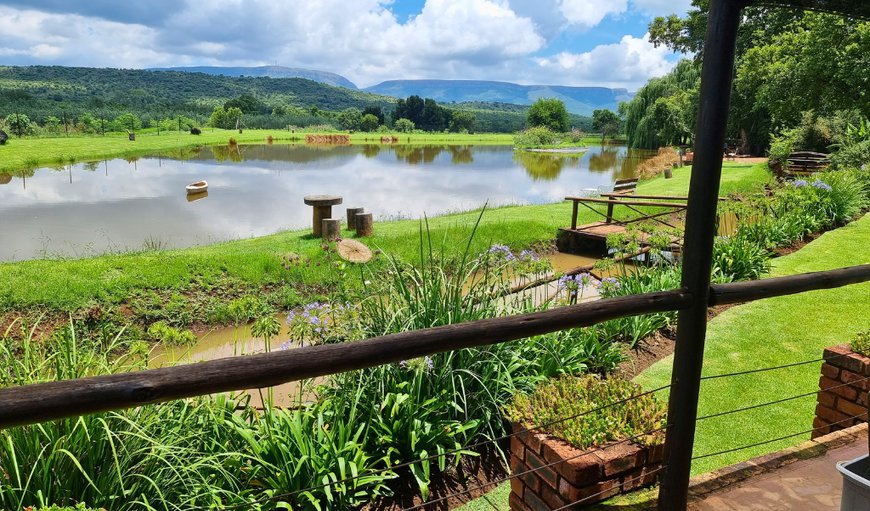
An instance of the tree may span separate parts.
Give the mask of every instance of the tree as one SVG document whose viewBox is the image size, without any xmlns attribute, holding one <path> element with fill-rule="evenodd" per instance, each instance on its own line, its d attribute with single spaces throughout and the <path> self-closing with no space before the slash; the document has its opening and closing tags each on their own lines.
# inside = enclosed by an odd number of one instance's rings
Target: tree
<svg viewBox="0 0 870 511">
<path fill-rule="evenodd" d="M 617 114 L 607 109 L 597 109 L 593 111 L 593 129 L 601 133 L 603 142 L 606 137 L 610 136 L 614 136 L 619 133 L 620 125 L 620 120 Z"/>
<path fill-rule="evenodd" d="M 368 114 L 374 115 L 378 120 L 379 125 L 385 124 L 385 116 L 383 111 L 380 106 L 367 106 L 362 112 L 363 117 Z"/>
<path fill-rule="evenodd" d="M 700 68 L 697 62 L 682 59 L 671 72 L 660 78 L 653 78 L 639 90 L 631 101 L 622 105 L 620 109 L 624 114 L 624 124 L 630 147 L 637 148 L 655 149 L 667 145 L 684 143 L 690 140 L 697 110 L 697 98 L 700 79 Z"/>
<path fill-rule="evenodd" d="M 242 113 L 254 114 L 266 112 L 267 106 L 251 94 L 245 93 L 234 99 L 225 102 L 224 109 L 228 110 L 235 107 L 242 111 Z"/>
<path fill-rule="evenodd" d="M 241 118 L 242 112 L 239 108 L 233 107 L 226 109 L 221 106 L 217 106 L 213 111 L 209 119 L 208 124 L 210 126 L 223 129 L 234 129 Z"/>
<path fill-rule="evenodd" d="M 361 116 L 360 129 L 366 132 L 373 132 L 378 128 L 379 124 L 378 117 L 370 113 Z"/>
<path fill-rule="evenodd" d="M 415 128 L 415 124 L 408 119 L 404 118 L 398 118 L 394 123 L 394 128 L 398 131 L 404 133 L 411 133 Z"/>
<path fill-rule="evenodd" d="M 360 129 L 362 115 L 359 109 L 351 107 L 344 110 L 339 113 L 337 119 L 341 128 L 348 130 L 356 130 Z"/>
<path fill-rule="evenodd" d="M 5 120 L 7 127 L 19 138 L 23 136 L 32 134 L 34 131 L 34 126 L 30 119 L 27 115 L 19 113 L 8 114 Z"/>
<path fill-rule="evenodd" d="M 126 112 L 116 117 L 113 122 L 115 131 L 126 131 L 133 132 L 142 127 L 141 119 L 136 115 L 130 112 Z"/>
<path fill-rule="evenodd" d="M 529 127 L 544 126 L 556 132 L 567 132 L 570 127 L 570 121 L 569 116 L 563 101 L 553 98 L 540 98 L 533 103 L 529 109 L 527 116 L 527 123 Z"/>
<path fill-rule="evenodd" d="M 449 130 L 453 132 L 468 132 L 472 131 L 476 118 L 475 114 L 472 112 L 457 110 L 451 112 L 450 117 Z"/>
</svg>

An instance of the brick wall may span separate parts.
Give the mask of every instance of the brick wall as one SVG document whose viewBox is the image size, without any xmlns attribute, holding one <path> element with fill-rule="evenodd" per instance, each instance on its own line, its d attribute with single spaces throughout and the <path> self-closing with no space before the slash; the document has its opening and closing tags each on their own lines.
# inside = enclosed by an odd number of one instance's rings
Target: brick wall
<svg viewBox="0 0 870 511">
<path fill-rule="evenodd" d="M 816 438 L 866 421 L 868 408 L 868 389 L 870 389 L 870 358 L 852 352 L 848 344 L 825 348 L 824 355 L 825 361 L 822 365 L 817 402 L 812 438 Z M 849 418 L 859 415 L 863 416 L 854 420 Z"/>
<path fill-rule="evenodd" d="M 510 511 L 546 511 L 559 508 L 589 497 L 580 505 L 589 505 L 623 492 L 654 484 L 660 472 L 653 472 L 660 467 L 663 454 L 663 444 L 649 448 L 629 443 L 613 445 L 604 449 L 586 454 L 563 441 L 542 433 L 522 432 L 513 436 L 511 440 L 511 474 L 523 474 L 511 479 Z M 514 433 L 520 432 L 523 428 L 514 425 Z"/>
</svg>

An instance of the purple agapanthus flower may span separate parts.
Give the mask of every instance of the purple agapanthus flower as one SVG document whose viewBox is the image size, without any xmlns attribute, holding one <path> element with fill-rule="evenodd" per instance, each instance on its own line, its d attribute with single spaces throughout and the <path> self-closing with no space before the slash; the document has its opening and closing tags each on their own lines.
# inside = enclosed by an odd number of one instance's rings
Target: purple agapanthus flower
<svg viewBox="0 0 870 511">
<path fill-rule="evenodd" d="M 509 261 L 516 259 L 508 246 L 501 244 L 494 244 L 487 250 L 488 254 L 498 257 L 501 257 Z"/>
<path fill-rule="evenodd" d="M 432 370 L 434 367 L 434 363 L 432 359 L 428 356 L 425 356 L 424 361 L 428 370 Z"/>
<path fill-rule="evenodd" d="M 802 188 L 808 186 L 808 182 L 807 181 L 802 179 L 799 179 L 792 182 L 792 186 L 796 188 Z"/>
<path fill-rule="evenodd" d="M 829 185 L 820 180 L 817 180 L 813 182 L 811 186 L 812 186 L 818 189 L 826 191 L 831 191 L 832 187 Z"/>
</svg>

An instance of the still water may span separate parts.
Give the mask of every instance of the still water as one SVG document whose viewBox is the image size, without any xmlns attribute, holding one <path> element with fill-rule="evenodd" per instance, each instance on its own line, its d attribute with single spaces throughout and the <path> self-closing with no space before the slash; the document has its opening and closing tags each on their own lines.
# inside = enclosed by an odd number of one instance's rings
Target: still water
<svg viewBox="0 0 870 511">
<path fill-rule="evenodd" d="M 593 146 L 579 158 L 535 153 L 515 153 L 510 146 L 317 146 L 265 145 L 203 147 L 154 157 L 119 159 L 0 175 L 0 261 L 48 257 L 82 257 L 113 251 L 181 247 L 268 234 L 284 229 L 309 227 L 312 210 L 301 201 L 307 194 L 332 194 L 344 196 L 344 203 L 336 209 L 343 215 L 343 207 L 364 207 L 379 219 L 413 218 L 475 208 L 487 202 L 491 205 L 547 203 L 591 189 L 610 186 L 616 178 L 631 177 L 637 164 L 650 154 L 613 146 Z M 209 181 L 208 197 L 189 202 L 184 186 L 200 179 Z"/>
</svg>

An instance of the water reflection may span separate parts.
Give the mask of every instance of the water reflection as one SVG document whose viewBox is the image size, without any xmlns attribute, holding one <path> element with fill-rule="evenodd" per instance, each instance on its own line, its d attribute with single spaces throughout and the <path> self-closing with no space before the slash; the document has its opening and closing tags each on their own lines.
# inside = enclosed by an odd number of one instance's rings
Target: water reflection
<svg viewBox="0 0 870 511">
<path fill-rule="evenodd" d="M 344 196 L 344 203 L 357 205 L 375 213 L 376 218 L 411 217 L 475 208 L 487 202 L 492 205 L 556 202 L 583 189 L 610 186 L 615 179 L 631 176 L 638 159 L 623 147 L 591 147 L 580 158 L 537 154 L 516 157 L 510 146 L 438 146 L 380 145 L 326 146 L 267 144 L 189 148 L 151 157 L 133 157 L 86 164 L 61 164 L 57 170 L 39 168 L 0 174 L 0 261 L 48 256 L 87 256 L 111 250 L 141 249 L 145 240 L 159 240 L 163 247 L 181 247 L 237 238 L 263 235 L 290 228 L 302 228 L 310 224 L 310 210 L 301 200 L 307 194 L 329 193 Z M 188 202 L 184 186 L 199 179 L 209 181 L 209 199 Z"/>
</svg>

